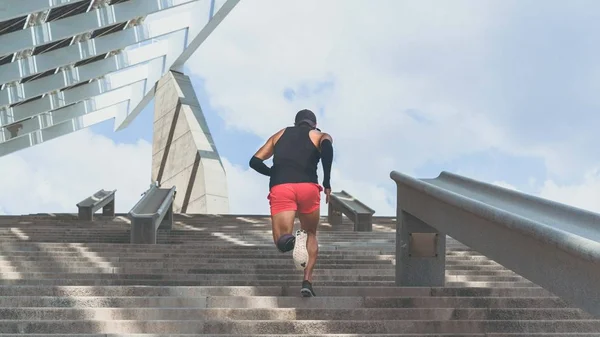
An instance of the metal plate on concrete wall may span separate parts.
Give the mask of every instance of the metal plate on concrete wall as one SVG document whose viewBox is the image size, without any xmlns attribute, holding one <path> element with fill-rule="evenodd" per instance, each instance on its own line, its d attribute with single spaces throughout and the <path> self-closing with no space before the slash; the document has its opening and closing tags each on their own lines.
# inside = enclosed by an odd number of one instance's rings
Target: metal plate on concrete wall
<svg viewBox="0 0 600 337">
<path fill-rule="evenodd" d="M 409 257 L 437 257 L 437 247 L 438 233 L 410 233 L 409 235 L 410 239 L 409 244 Z"/>
</svg>

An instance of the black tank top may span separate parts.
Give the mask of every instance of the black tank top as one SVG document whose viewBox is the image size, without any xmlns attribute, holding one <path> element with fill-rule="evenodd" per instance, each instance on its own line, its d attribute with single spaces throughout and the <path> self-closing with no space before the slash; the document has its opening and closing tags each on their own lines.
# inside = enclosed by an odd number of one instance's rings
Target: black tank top
<svg viewBox="0 0 600 337">
<path fill-rule="evenodd" d="M 270 188 L 278 184 L 311 182 L 318 183 L 317 168 L 320 158 L 320 152 L 311 140 L 309 134 L 312 129 L 306 126 L 287 127 L 282 135 L 276 143 L 274 147 L 273 158 L 273 165 L 271 169 L 270 184 Z"/>
</svg>

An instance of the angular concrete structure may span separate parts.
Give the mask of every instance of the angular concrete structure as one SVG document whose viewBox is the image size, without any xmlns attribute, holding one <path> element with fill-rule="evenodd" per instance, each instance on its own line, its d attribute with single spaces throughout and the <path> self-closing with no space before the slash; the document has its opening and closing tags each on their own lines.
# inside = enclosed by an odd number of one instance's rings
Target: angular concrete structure
<svg viewBox="0 0 600 337">
<path fill-rule="evenodd" d="M 228 194 L 226 176 L 221 160 L 209 130 L 201 108 L 189 77 L 181 73 L 170 71 L 157 83 L 155 91 L 155 102 L 152 165 L 152 181 L 158 181 L 161 187 L 166 188 L 176 186 L 177 192 L 174 203 L 174 211 L 184 213 L 225 214 L 229 212 Z"/>
</svg>

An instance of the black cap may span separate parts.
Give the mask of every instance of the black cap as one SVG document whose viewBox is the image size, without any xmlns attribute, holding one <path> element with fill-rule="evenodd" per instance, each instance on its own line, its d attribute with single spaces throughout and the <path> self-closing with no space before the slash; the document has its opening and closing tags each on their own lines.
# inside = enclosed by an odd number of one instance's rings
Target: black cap
<svg viewBox="0 0 600 337">
<path fill-rule="evenodd" d="M 303 123 L 307 124 L 313 128 L 315 128 L 317 122 L 315 114 L 310 110 L 306 109 L 302 110 L 301 110 L 296 114 L 295 121 L 295 126 L 297 126 Z"/>
</svg>

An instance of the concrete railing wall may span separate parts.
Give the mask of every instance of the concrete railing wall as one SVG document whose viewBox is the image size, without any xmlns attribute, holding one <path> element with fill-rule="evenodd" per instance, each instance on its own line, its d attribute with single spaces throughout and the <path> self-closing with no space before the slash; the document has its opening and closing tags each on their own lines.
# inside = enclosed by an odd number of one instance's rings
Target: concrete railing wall
<svg viewBox="0 0 600 337">
<path fill-rule="evenodd" d="M 600 215 L 558 203 L 445 172 L 435 179 L 416 179 L 398 172 L 391 172 L 391 178 L 397 183 L 397 198 L 396 283 L 400 286 L 443 286 L 445 269 L 445 240 L 448 235 L 594 315 L 600 316 Z"/>
<path fill-rule="evenodd" d="M 335 227 L 342 225 L 342 216 L 345 215 L 354 223 L 354 231 L 364 231 L 368 232 L 372 231 L 372 217 L 375 211 L 364 204 L 344 190 L 340 192 L 331 192 L 328 207 L 328 222 Z"/>
<path fill-rule="evenodd" d="M 102 212 L 103 216 L 115 216 L 115 196 L 116 190 L 108 191 L 101 189 L 92 195 L 83 200 L 76 204 L 78 208 L 78 216 L 80 220 L 89 221 L 93 221 L 93 214 L 102 207 Z"/>
</svg>

